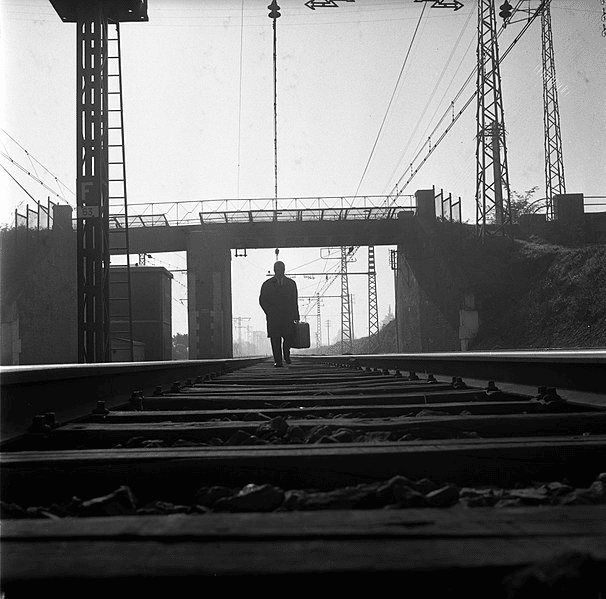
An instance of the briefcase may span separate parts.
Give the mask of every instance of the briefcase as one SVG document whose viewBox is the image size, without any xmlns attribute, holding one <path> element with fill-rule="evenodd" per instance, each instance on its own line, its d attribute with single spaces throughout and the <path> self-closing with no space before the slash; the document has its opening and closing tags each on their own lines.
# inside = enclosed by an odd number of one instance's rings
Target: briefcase
<svg viewBox="0 0 606 599">
<path fill-rule="evenodd" d="M 310 328 L 308 322 L 299 322 L 294 324 L 294 328 L 293 341 L 291 345 L 292 348 L 310 348 Z"/>
</svg>

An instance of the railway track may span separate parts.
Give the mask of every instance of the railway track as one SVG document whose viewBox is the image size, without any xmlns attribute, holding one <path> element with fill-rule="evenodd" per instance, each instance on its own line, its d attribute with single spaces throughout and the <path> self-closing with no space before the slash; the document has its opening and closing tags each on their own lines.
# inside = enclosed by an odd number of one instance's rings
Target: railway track
<svg viewBox="0 0 606 599">
<path fill-rule="evenodd" d="M 341 591 L 359 590 L 361 584 L 393 581 L 419 595 L 518 596 L 540 584 L 564 584 L 606 592 L 601 572 L 606 558 L 606 352 L 573 352 L 295 357 L 291 368 L 275 369 L 269 361 L 255 359 L 2 369 L 3 438 L 1 443 L 2 537 L 2 591 L 8 598 L 58 590 L 62 595 L 131 594 L 132 584 L 149 597 L 172 593 L 183 578 L 219 592 L 262 581 L 316 591 L 320 583 L 335 582 Z"/>
</svg>

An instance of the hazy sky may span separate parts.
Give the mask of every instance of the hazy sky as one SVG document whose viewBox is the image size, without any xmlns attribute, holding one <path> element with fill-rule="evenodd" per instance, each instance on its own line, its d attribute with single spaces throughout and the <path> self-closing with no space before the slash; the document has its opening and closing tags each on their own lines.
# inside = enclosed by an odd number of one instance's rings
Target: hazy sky
<svg viewBox="0 0 606 599">
<path fill-rule="evenodd" d="M 418 153 L 475 66 L 477 1 L 463 0 L 464 7 L 456 12 L 409 0 L 361 0 L 340 3 L 339 8 L 307 9 L 303 0 L 282 0 L 278 31 L 279 196 L 288 197 L 389 193 Z M 122 24 L 123 87 L 128 189 L 130 203 L 273 196 L 273 137 L 272 21 L 267 17 L 269 0 L 149 0 L 149 23 Z M 2 128 L 72 190 L 75 186 L 75 25 L 62 23 L 47 0 L 1 0 Z M 601 0 L 551 0 L 567 191 L 606 196 L 606 39 L 603 35 Z M 521 192 L 536 185 L 544 195 L 544 167 L 540 31 L 538 19 L 515 47 L 501 66 L 511 188 Z M 435 186 L 462 197 L 464 219 L 475 219 L 475 101 L 405 189 L 404 194 Z M 263 329 L 264 318 L 257 304 L 258 289 L 275 257 L 272 249 L 233 259 L 234 316 L 250 317 L 251 328 Z M 319 250 L 283 249 L 280 254 L 290 272 L 321 272 L 336 268 L 337 261 L 320 260 Z M 380 319 L 393 305 L 393 280 L 386 248 L 377 248 Z M 364 276 L 351 277 L 356 337 L 366 334 L 367 287 Z M 25 206 L 29 197 L 0 169 L 3 192 L 1 222 L 10 222 L 15 206 Z M 186 332 L 184 274 L 176 272 L 173 287 L 174 332 Z M 39 200 L 45 200 L 48 192 L 0 156 L 2 164 Z M 423 12 L 418 32 L 376 147 L 370 157 L 415 29 Z M 339 318 L 339 300 L 326 298 L 321 319 L 331 319 L 331 336 L 337 335 Z M 184 255 L 156 255 L 148 263 L 185 268 Z M 27 167 L 27 157 L 0 131 L 4 152 Z M 313 295 L 325 278 L 298 278 L 300 295 Z M 500 39 L 501 53 L 521 29 L 522 23 L 509 25 Z M 453 106 L 456 113 L 473 92 L 475 77 Z M 366 271 L 366 250 L 362 248 L 351 270 Z M 341 291 L 337 280 L 325 293 L 335 295 Z M 445 120 L 434 136 L 433 144 L 449 121 Z"/>
</svg>

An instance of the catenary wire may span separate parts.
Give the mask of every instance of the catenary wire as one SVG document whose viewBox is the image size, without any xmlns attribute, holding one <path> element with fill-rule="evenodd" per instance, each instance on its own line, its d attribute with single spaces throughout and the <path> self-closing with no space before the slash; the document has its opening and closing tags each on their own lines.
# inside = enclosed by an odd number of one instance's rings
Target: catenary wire
<svg viewBox="0 0 606 599">
<path fill-rule="evenodd" d="M 394 99 L 397 91 L 413 45 L 426 8 L 426 3 L 424 3 L 406 54 L 390 99 L 375 140 L 360 180 L 354 195 L 357 196 L 373 156 Z"/>
<path fill-rule="evenodd" d="M 453 59 L 464 35 L 475 12 L 473 8 L 469 13 L 466 21 L 461 30 L 447 61 L 442 70 L 429 96 L 433 98 L 443 79 L 445 74 Z M 410 135 L 406 144 L 402 152 L 402 156 L 389 176 L 390 181 L 399 169 L 421 124 L 426 113 L 429 108 L 430 102 L 427 102 L 420 117 L 417 120 L 415 127 Z M 469 43 L 449 84 L 436 106 L 434 112 L 430 118 L 429 123 L 433 121 L 443 101 L 446 94 L 463 63 L 463 62 L 469 51 L 473 42 L 473 37 Z M 424 139 L 430 126 L 428 124 L 421 138 Z"/>
<path fill-rule="evenodd" d="M 74 197 L 75 193 L 43 164 L 36 158 L 21 144 L 3 128 L 0 128 L 0 131 L 12 141 L 27 155 L 31 162 L 33 160 L 47 172 L 60 187 L 65 189 Z M 10 157 L 8 150 L 4 145 L 6 152 L 5 156 L 29 175 L 32 176 L 26 169 Z M 64 196 L 60 196 L 50 188 L 47 189 L 67 202 Z M 43 185 L 42 181 L 37 179 Z"/>
<path fill-rule="evenodd" d="M 389 195 L 395 194 L 396 198 L 402 192 L 429 158 L 434 151 L 471 103 L 477 97 L 477 91 L 476 89 L 457 113 L 453 115 L 452 120 L 433 145 L 428 150 L 425 156 L 414 170 L 410 167 L 404 171 L 402 175 L 393 187 Z M 521 38 L 540 13 L 541 4 L 529 19 L 499 59 L 499 65 L 501 63 Z M 477 65 L 457 94 L 451 105 L 458 99 L 473 76 L 477 71 Z M 444 115 L 428 137 L 432 138 L 451 109 L 450 105 Z M 427 143 L 425 141 L 411 162 L 411 166 L 416 162 Z M 401 184 L 408 171 L 410 171 L 410 176 L 402 186 Z M 522 0 L 518 4 L 522 4 Z"/>
</svg>

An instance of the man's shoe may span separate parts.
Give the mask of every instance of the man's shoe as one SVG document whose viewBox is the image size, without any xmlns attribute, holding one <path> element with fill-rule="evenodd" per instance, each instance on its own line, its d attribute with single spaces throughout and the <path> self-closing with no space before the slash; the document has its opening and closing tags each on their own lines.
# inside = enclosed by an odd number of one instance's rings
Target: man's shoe
<svg viewBox="0 0 606 599">
<path fill-rule="evenodd" d="M 283 367 L 283 364 L 281 363 L 274 363 L 274 367 Z"/>
<path fill-rule="evenodd" d="M 288 358 L 284 360 L 286 364 L 291 364 L 291 360 L 292 359 Z"/>
</svg>

